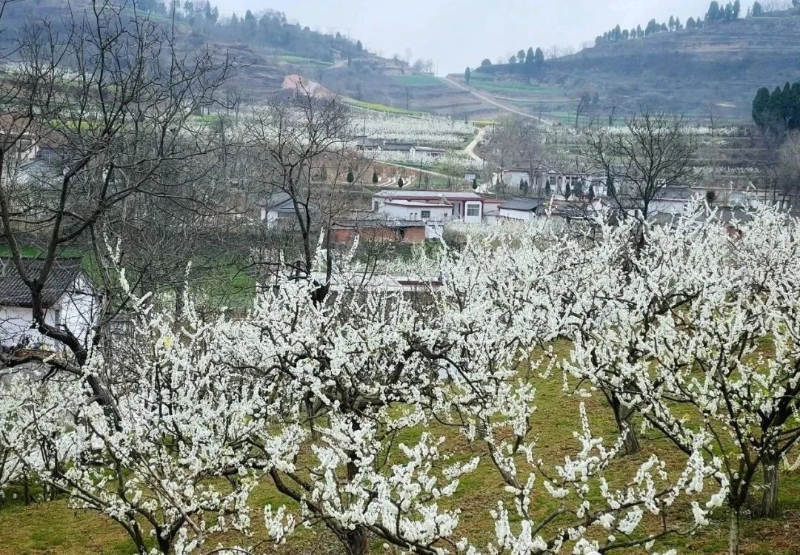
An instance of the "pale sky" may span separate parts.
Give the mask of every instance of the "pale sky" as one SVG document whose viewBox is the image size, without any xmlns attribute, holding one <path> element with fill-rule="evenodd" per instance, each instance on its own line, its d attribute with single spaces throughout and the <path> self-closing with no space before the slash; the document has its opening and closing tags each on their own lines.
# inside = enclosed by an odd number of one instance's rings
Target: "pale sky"
<svg viewBox="0 0 800 555">
<path fill-rule="evenodd" d="M 409 48 L 413 58 L 432 59 L 438 66 L 439 74 L 462 72 L 467 65 L 476 66 L 486 57 L 494 61 L 529 46 L 540 46 L 546 50 L 554 45 L 577 48 L 584 42 L 593 42 L 594 38 L 617 24 L 629 29 L 640 23 L 643 28 L 652 17 L 665 23 L 672 14 L 684 22 L 689 18 L 705 15 L 709 0 L 378 0 L 216 0 L 222 14 L 234 12 L 240 15 L 248 8 L 255 12 L 270 9 L 285 12 L 287 19 L 321 31 L 338 31 L 361 41 L 369 50 L 390 57 L 395 53 L 405 58 Z"/>
</svg>

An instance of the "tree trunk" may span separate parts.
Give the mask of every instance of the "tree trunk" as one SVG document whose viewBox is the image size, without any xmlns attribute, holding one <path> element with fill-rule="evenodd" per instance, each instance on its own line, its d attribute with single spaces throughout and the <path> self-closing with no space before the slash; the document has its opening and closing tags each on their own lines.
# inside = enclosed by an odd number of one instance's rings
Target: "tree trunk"
<svg viewBox="0 0 800 555">
<path fill-rule="evenodd" d="M 347 555 L 366 555 L 368 552 L 368 547 L 367 534 L 365 529 L 361 527 L 357 527 L 353 530 L 345 531 L 340 537 L 341 540 L 345 547 Z"/>
<path fill-rule="evenodd" d="M 735 508 L 731 508 L 729 535 L 729 555 L 739 555 L 740 525 L 740 518 L 739 507 Z"/>
<path fill-rule="evenodd" d="M 620 435 L 624 436 L 623 444 L 626 456 L 636 454 L 641 450 L 637 433 L 632 423 L 634 411 L 624 406 L 616 396 L 612 396 L 611 403 L 615 418 L 619 431 Z"/>
<path fill-rule="evenodd" d="M 759 512 L 759 516 L 763 518 L 773 518 L 778 516 L 778 503 L 779 473 L 780 457 L 770 454 L 765 457 L 762 463 L 764 480 L 764 484 L 763 495 Z"/>
<path fill-rule="evenodd" d="M 347 555 L 365 555 L 369 552 L 368 545 L 367 530 L 361 526 L 357 526 L 354 530 L 343 530 L 339 535 L 340 540 L 344 545 Z M 352 462 L 347 463 L 347 476 L 349 481 L 352 481 L 356 476 L 358 472 L 358 467 Z"/>
</svg>

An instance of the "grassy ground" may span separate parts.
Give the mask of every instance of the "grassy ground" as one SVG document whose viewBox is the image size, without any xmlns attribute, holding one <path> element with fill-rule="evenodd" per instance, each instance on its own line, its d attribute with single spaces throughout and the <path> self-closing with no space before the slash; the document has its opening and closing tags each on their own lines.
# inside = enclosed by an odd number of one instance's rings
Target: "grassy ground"
<svg viewBox="0 0 800 555">
<path fill-rule="evenodd" d="M 12 490 L 0 514 L 0 555 L 120 555 L 133 553 L 133 546 L 117 524 L 96 513 L 70 510 L 65 500 L 24 506 Z M 572 431 L 580 428 L 577 399 L 562 392 L 561 380 L 557 376 L 547 380 L 537 379 L 537 410 L 533 419 L 533 428 L 538 431 L 538 456 L 549 464 L 557 464 L 576 449 L 576 440 L 572 438 Z M 743 555 L 796 555 L 800 550 L 800 475 L 796 472 L 782 475 L 780 503 L 784 515 L 778 520 L 743 520 Z M 480 545 L 491 538 L 493 531 L 492 522 L 487 513 L 497 502 L 496 494 L 503 489 L 495 469 L 484 459 L 477 471 L 463 479 L 456 497 L 446 502 L 448 506 L 458 506 L 462 511 L 462 532 Z M 714 516 L 711 526 L 694 536 L 674 537 L 658 547 L 678 549 L 679 553 L 716 555 L 727 553 L 727 519 L 723 510 Z M 309 530 L 303 529 L 285 545 L 274 549 L 264 544 L 261 551 L 283 554 L 309 553 L 324 554 L 341 552 L 334 538 L 322 528 L 316 527 Z M 253 493 L 252 500 L 255 537 L 243 538 L 230 535 L 214 539 L 211 544 L 241 542 L 250 545 L 264 541 L 265 534 L 258 515 L 266 504 L 282 505 L 287 502 L 266 482 Z M 619 474 L 611 477 L 612 483 L 655 453 L 672 465 L 680 465 L 682 457 L 662 438 L 653 433 L 643 437 L 643 453 L 619 463 L 617 467 Z M 594 433 L 612 442 L 616 431 L 611 413 L 599 397 L 585 400 Z M 428 431 L 435 435 L 447 435 L 449 444 L 463 454 L 464 459 L 483 453 L 480 445 L 472 445 L 442 428 L 434 427 Z M 532 503 L 541 517 L 554 507 L 554 501 L 546 494 L 537 489 Z M 373 542 L 373 553 L 386 553 L 378 542 Z M 404 440 L 412 440 L 420 431 L 408 431 Z M 687 508 L 686 519 L 691 518 Z"/>
<path fill-rule="evenodd" d="M 438 87 L 443 85 L 443 80 L 435 76 L 429 75 L 398 75 L 392 77 L 392 80 L 402 86 L 415 87 Z"/>
</svg>

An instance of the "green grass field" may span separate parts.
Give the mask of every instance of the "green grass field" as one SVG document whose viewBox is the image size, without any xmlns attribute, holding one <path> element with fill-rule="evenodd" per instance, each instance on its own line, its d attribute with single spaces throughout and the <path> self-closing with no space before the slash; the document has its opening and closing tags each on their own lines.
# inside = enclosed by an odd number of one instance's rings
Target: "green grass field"
<svg viewBox="0 0 800 555">
<path fill-rule="evenodd" d="M 92 512 L 70 510 L 65 500 L 22 506 L 18 489 L 12 491 L 0 511 L 0 555 L 125 555 L 133 553 L 133 547 L 120 526 L 103 516 Z M 481 444 L 469 444 L 451 429 L 436 425 L 428 429 L 432 434 L 447 437 L 447 444 L 469 458 L 477 454 L 484 457 L 477 470 L 463 479 L 455 498 L 443 501 L 443 505 L 462 509 L 460 533 L 467 535 L 480 546 L 493 535 L 493 522 L 486 512 L 496 505 L 497 495 L 503 488 L 495 468 L 488 462 Z M 557 464 L 578 448 L 571 431 L 580 429 L 578 406 L 581 401 L 563 392 L 560 375 L 548 379 L 534 378 L 537 389 L 537 409 L 531 423 L 538 438 L 537 455 L 549 465 Z M 746 555 L 796 555 L 800 548 L 800 472 L 782 475 L 780 503 L 783 517 L 775 520 L 742 520 L 742 553 Z M 672 547 L 680 553 L 714 555 L 727 553 L 727 515 L 721 510 L 713 516 L 711 525 L 695 535 L 684 537 L 673 536 L 655 547 L 660 553 Z M 333 536 L 319 526 L 301 530 L 284 545 L 274 549 L 263 544 L 259 551 L 289 555 L 302 553 L 329 554 L 342 552 Z M 672 466 L 680 465 L 683 458 L 665 439 L 652 432 L 642 438 L 643 452 L 636 456 L 624 459 L 614 466 L 618 473 L 609 477 L 616 483 L 655 453 Z M 254 534 L 253 538 L 243 538 L 233 534 L 213 538 L 209 545 L 237 543 L 251 545 L 265 540 L 265 530 L 258 516 L 265 504 L 287 504 L 268 482 L 264 482 L 252 495 Z M 610 410 L 598 395 L 585 400 L 594 434 L 604 437 L 610 445 L 616 436 L 616 427 Z M 556 507 L 554 500 L 537 487 L 532 502 L 535 514 L 539 519 Z M 398 441 L 415 439 L 422 430 L 409 430 Z M 374 541 L 372 553 L 396 553 L 383 549 L 379 542 Z M 692 518 L 687 506 L 686 519 Z M 656 522 L 648 522 L 646 526 L 655 526 Z"/>
<path fill-rule="evenodd" d="M 435 87 L 442 86 L 444 83 L 442 79 L 431 75 L 398 75 L 392 77 L 391 80 L 403 86 L 414 87 Z"/>
</svg>

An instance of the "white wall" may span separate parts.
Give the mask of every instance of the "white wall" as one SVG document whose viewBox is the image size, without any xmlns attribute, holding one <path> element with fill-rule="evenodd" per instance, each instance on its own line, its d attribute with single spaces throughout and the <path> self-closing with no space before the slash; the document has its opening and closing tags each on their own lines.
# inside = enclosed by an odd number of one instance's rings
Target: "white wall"
<svg viewBox="0 0 800 555">
<path fill-rule="evenodd" d="M 524 211 L 504 209 L 502 207 L 499 211 L 499 217 L 524 221 L 532 221 L 537 218 L 533 211 Z"/>
<path fill-rule="evenodd" d="M 483 218 L 483 206 L 482 202 L 478 201 L 469 201 L 464 203 L 464 222 L 469 223 L 481 223 Z M 474 207 L 477 206 L 478 210 L 478 216 L 470 216 L 470 207 Z"/>
<path fill-rule="evenodd" d="M 79 278 L 71 291 L 64 294 L 56 304 L 46 310 L 45 321 L 48 325 L 56 326 L 56 314 L 61 319 L 58 323 L 70 330 L 83 344 L 88 346 L 91 340 L 91 326 L 97 316 L 98 305 L 88 284 L 83 278 Z M 42 335 L 36 330 L 31 328 L 33 317 L 31 308 L 0 306 L 0 344 L 5 347 L 12 347 L 22 344 L 24 338 L 28 338 L 28 345 L 32 347 L 41 346 L 46 349 L 59 350 L 62 346 L 53 340 Z"/>
<path fill-rule="evenodd" d="M 451 218 L 453 214 L 453 207 L 438 207 L 406 206 L 394 204 L 385 204 L 379 209 L 388 219 L 409 220 L 422 220 L 422 211 L 430 211 L 430 216 L 429 221 L 437 221 L 442 222 Z"/>
<path fill-rule="evenodd" d="M 522 181 L 530 182 L 530 178 L 528 172 L 504 172 L 502 178 L 504 183 L 508 186 L 512 186 L 519 187 Z"/>
</svg>

